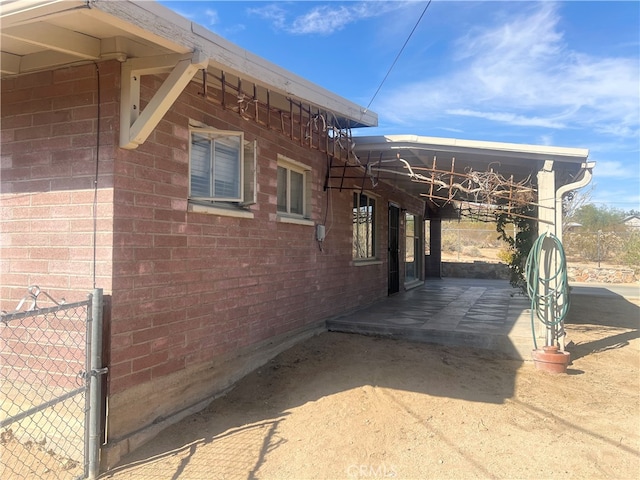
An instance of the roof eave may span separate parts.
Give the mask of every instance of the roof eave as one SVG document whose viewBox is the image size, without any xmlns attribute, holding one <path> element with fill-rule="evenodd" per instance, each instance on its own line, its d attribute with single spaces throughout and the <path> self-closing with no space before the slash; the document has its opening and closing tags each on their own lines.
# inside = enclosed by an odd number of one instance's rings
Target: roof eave
<svg viewBox="0 0 640 480">
<path fill-rule="evenodd" d="M 483 154 L 492 154 L 498 156 L 509 156 L 513 158 L 543 159 L 550 159 L 564 162 L 583 163 L 588 159 L 589 149 L 579 148 L 550 146 L 469 140 L 450 138 L 420 136 L 416 135 L 385 135 L 383 136 L 357 136 L 356 141 L 356 149 L 377 150 L 392 150 L 404 148 L 417 149 L 424 149 L 454 153 L 459 152 Z"/>
<path fill-rule="evenodd" d="M 199 25 L 183 17 L 155 2 L 144 2 L 101 0 L 91 4 L 93 9 L 106 14 L 103 20 L 114 22 L 122 26 L 122 21 L 137 29 L 136 33 L 147 40 L 159 43 L 180 53 L 197 50 L 209 58 L 210 65 L 214 65 L 284 95 L 295 97 L 336 113 L 348 120 L 350 127 L 372 127 L 378 124 L 377 114 L 366 109 L 276 65 L 230 42 Z"/>
</svg>

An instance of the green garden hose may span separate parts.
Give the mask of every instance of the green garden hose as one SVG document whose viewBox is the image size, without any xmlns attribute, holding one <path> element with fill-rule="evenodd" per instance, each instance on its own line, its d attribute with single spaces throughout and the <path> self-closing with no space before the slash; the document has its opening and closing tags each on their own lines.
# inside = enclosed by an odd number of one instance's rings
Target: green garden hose
<svg viewBox="0 0 640 480">
<path fill-rule="evenodd" d="M 539 236 L 532 246 L 526 261 L 526 269 L 527 292 L 531 302 L 531 323 L 534 346 L 537 350 L 534 312 L 537 317 L 547 328 L 556 331 L 556 327 L 564 321 L 569 309 L 570 301 L 565 252 L 561 242 L 555 235 L 548 233 Z M 547 274 L 541 277 L 541 266 Z"/>
</svg>

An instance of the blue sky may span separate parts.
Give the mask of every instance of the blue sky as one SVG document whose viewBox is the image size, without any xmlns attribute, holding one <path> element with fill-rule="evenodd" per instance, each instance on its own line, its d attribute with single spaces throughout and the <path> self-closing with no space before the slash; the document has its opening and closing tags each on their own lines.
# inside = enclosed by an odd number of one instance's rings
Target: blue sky
<svg viewBox="0 0 640 480">
<path fill-rule="evenodd" d="M 640 209 L 640 1 L 571 1 L 565 2 L 527 1 L 472 2 L 433 0 L 376 97 L 377 90 L 428 2 L 382 1 L 326 1 L 260 2 L 163 1 L 159 2 L 243 48 L 356 103 L 369 108 L 379 115 L 379 127 L 356 131 L 356 135 L 409 134 L 479 140 L 588 148 L 591 160 L 596 162 L 592 187 L 587 187 L 592 204 L 628 211 Z"/>
</svg>

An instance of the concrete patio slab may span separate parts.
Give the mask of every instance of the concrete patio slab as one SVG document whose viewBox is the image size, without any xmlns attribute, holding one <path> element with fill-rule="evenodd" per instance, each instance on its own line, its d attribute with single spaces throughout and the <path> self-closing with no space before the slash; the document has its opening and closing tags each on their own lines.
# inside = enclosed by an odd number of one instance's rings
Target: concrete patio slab
<svg viewBox="0 0 640 480">
<path fill-rule="evenodd" d="M 420 287 L 392 296 L 363 309 L 327 321 L 327 329 L 331 331 L 386 336 L 416 341 L 449 345 L 459 345 L 490 349 L 520 360 L 530 360 L 533 343 L 530 324 L 530 312 L 529 299 L 504 280 L 493 280 L 447 278 L 428 280 Z"/>
</svg>

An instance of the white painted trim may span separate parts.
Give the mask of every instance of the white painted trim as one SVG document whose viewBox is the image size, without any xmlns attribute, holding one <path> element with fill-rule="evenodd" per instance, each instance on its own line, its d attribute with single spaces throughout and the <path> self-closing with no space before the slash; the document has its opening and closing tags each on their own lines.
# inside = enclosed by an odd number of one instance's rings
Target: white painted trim
<svg viewBox="0 0 640 480">
<path fill-rule="evenodd" d="M 16 74 L 20 72 L 21 56 L 11 54 L 6 52 L 0 52 L 0 72 L 4 74 Z"/>
<path fill-rule="evenodd" d="M 309 226 L 313 226 L 315 225 L 314 221 L 309 219 L 297 217 L 290 217 L 280 213 L 278 213 L 277 217 L 277 221 L 281 223 L 295 224 L 300 225 Z"/>
<path fill-rule="evenodd" d="M 90 12 L 102 20 L 120 28 L 130 31 L 146 40 L 177 52 L 199 50 L 210 60 L 211 64 L 228 72 L 240 76 L 266 88 L 285 95 L 294 96 L 366 126 L 377 126 L 378 122 L 377 114 L 362 107 L 276 65 L 222 38 L 205 28 L 184 18 L 156 2 L 102 1 L 93 3 Z"/>
<path fill-rule="evenodd" d="M 101 50 L 101 43 L 99 39 L 50 24 L 43 22 L 38 22 L 31 24 L 23 25 L 11 28 L 5 28 L 2 32 L 3 36 L 25 42 L 31 45 L 48 48 L 61 53 L 70 54 L 78 57 L 82 59 L 95 60 L 100 58 Z"/>
<path fill-rule="evenodd" d="M 377 149 L 382 150 L 408 149 L 445 151 L 450 152 L 462 152 L 482 154 L 503 155 L 531 158 L 531 157 L 546 159 L 550 157 L 559 161 L 581 162 L 585 161 L 589 154 L 589 149 L 564 147 L 496 142 L 469 140 L 411 135 L 387 135 L 385 136 L 355 136 L 356 149 L 371 150 Z"/>
<path fill-rule="evenodd" d="M 278 166 L 280 166 L 294 170 L 300 172 L 300 173 L 305 172 L 311 172 L 312 168 L 308 165 L 292 159 L 281 154 L 278 154 L 277 159 Z"/>
<path fill-rule="evenodd" d="M 216 215 L 221 216 L 243 218 L 254 219 L 254 213 L 248 210 L 228 208 L 205 205 L 193 203 L 190 202 L 188 205 L 188 211 L 195 213 L 202 213 Z"/>
<path fill-rule="evenodd" d="M 145 108 L 144 111 L 140 112 L 140 76 L 144 74 L 153 74 L 163 70 L 176 57 L 170 56 L 162 56 L 149 59 L 135 59 L 129 60 L 123 64 L 121 72 L 122 85 L 121 92 L 121 98 L 120 147 L 128 149 L 134 149 L 145 141 L 196 73 L 196 72 L 208 66 L 208 59 L 199 52 L 195 52 L 194 54 L 179 61 Z"/>
</svg>

